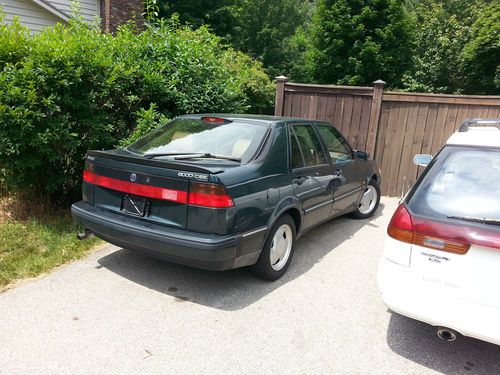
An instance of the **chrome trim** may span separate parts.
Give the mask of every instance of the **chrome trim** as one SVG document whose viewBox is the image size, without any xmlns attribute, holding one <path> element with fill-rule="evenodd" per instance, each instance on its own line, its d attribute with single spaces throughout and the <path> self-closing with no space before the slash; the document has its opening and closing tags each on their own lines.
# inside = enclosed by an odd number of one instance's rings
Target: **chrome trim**
<svg viewBox="0 0 500 375">
<path fill-rule="evenodd" d="M 328 204 L 332 204 L 333 203 L 333 199 L 331 199 L 327 201 L 314 206 L 309 208 L 305 210 L 304 209 L 304 213 L 309 213 L 309 212 L 322 207 Z"/>
<path fill-rule="evenodd" d="M 263 231 L 267 230 L 268 226 L 264 227 L 242 234 L 242 238 L 244 238 L 258 233 Z"/>
<path fill-rule="evenodd" d="M 296 194 L 298 197 L 303 195 L 308 194 L 315 191 L 320 190 L 325 188 L 321 186 L 319 187 L 318 187 Z"/>
<path fill-rule="evenodd" d="M 359 187 L 341 195 L 342 196 L 334 197 L 335 200 L 339 200 L 343 199 L 348 196 L 360 191 L 361 189 L 362 191 L 363 187 Z"/>
</svg>

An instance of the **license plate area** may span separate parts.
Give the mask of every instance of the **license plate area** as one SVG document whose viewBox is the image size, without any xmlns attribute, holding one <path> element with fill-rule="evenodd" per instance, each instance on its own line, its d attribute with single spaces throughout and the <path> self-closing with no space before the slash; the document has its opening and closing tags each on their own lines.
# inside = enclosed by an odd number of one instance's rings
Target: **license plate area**
<svg viewBox="0 0 500 375">
<path fill-rule="evenodd" d="M 149 208 L 149 199 L 144 197 L 135 196 L 133 195 L 127 194 L 123 197 L 122 206 L 122 212 L 131 215 L 143 217 L 147 212 Z"/>
</svg>

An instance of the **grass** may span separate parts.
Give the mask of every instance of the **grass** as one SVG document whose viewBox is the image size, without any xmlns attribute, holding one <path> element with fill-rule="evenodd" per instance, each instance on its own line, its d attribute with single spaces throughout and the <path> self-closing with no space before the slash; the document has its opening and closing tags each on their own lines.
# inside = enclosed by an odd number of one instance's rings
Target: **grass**
<svg viewBox="0 0 500 375">
<path fill-rule="evenodd" d="M 76 235 L 82 229 L 74 223 L 68 211 L 59 212 L 49 216 L 37 217 L 31 217 L 21 220 L 8 220 L 0 221 L 0 290 L 18 280 L 39 275 L 67 262 L 82 257 L 101 241 L 93 237 L 84 241 L 77 240 Z"/>
</svg>

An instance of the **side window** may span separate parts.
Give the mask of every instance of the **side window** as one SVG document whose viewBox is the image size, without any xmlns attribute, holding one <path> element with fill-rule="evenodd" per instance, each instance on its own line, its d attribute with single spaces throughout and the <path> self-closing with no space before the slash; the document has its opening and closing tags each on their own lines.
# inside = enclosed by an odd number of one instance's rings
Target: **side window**
<svg viewBox="0 0 500 375">
<path fill-rule="evenodd" d="M 308 125 L 295 125 L 291 127 L 291 154 L 292 168 L 308 167 L 327 163 L 326 159 L 318 138 L 312 126 Z"/>
<path fill-rule="evenodd" d="M 332 162 L 339 162 L 353 159 L 351 148 L 345 140 L 335 128 L 331 126 L 325 125 L 318 125 L 317 127 L 322 137 L 330 155 Z"/>
<path fill-rule="evenodd" d="M 305 166 L 303 156 L 297 141 L 297 139 L 293 131 L 290 131 L 291 145 L 291 168 L 293 169 L 300 168 Z"/>
</svg>

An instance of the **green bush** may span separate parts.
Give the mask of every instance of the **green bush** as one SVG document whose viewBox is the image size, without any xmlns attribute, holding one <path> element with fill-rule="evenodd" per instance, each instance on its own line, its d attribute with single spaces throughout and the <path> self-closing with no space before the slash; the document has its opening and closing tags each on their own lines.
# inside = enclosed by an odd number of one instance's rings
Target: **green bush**
<svg viewBox="0 0 500 375">
<path fill-rule="evenodd" d="M 148 110 L 141 109 L 136 113 L 137 117 L 136 125 L 132 132 L 130 133 L 128 137 L 120 140 L 119 145 L 120 147 L 124 147 L 136 141 L 140 138 L 159 127 L 166 124 L 171 120 L 156 110 L 156 106 L 153 102 Z"/>
<path fill-rule="evenodd" d="M 75 19 L 67 26 L 57 25 L 33 36 L 17 22 L 9 26 L 0 19 L 0 183 L 10 190 L 29 189 L 34 191 L 42 198 L 61 203 L 78 198 L 79 185 L 84 155 L 87 149 L 111 148 L 119 144 L 121 139 L 133 140 L 148 130 L 179 114 L 202 112 L 233 112 L 258 111 L 272 104 L 273 86 L 259 64 L 224 46 L 205 26 L 195 30 L 176 24 L 175 20 L 164 21 L 139 33 L 131 25 L 121 28 L 115 36 L 103 33 L 96 27 L 86 25 Z M 137 122 L 140 127 L 134 131 Z"/>
</svg>

